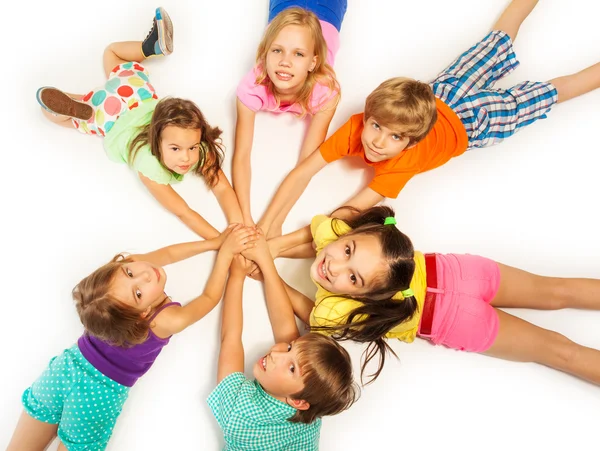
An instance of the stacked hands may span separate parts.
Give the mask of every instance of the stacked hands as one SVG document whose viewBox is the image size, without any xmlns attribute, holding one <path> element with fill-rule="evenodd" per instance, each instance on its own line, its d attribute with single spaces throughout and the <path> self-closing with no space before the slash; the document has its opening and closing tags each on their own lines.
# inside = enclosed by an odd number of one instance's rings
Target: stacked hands
<svg viewBox="0 0 600 451">
<path fill-rule="evenodd" d="M 256 280 L 262 280 L 262 274 L 259 267 L 266 261 L 271 261 L 277 257 L 276 239 L 267 240 L 264 233 L 258 225 L 248 226 L 241 224 L 231 224 L 219 236 L 218 241 L 220 244 L 220 252 L 226 252 L 234 255 L 230 270 L 230 274 L 238 276 L 243 275 L 248 276 Z"/>
<path fill-rule="evenodd" d="M 102 55 L 106 83 L 85 94 L 70 94 L 45 85 L 35 95 L 47 119 L 58 125 L 102 138 L 110 160 L 130 166 L 153 197 L 203 240 L 172 245 L 145 254 L 119 255 L 77 283 L 72 298 L 85 331 L 76 344 L 51 360 L 45 372 L 22 394 L 23 412 L 7 450 L 43 450 L 58 434 L 60 450 L 105 449 L 130 388 L 148 371 L 170 337 L 200 320 L 222 301 L 221 338 L 216 387 L 207 400 L 230 449 L 317 451 L 322 417 L 346 411 L 357 398 L 350 355 L 337 341 L 348 340 L 365 344 L 360 378 L 373 357 L 380 357 L 371 382 L 379 376 L 387 353 L 396 356 L 386 339 L 411 342 L 417 337 L 461 351 L 476 352 L 512 361 L 537 362 L 600 385 L 600 352 L 510 315 L 503 308 L 561 309 L 566 307 L 600 310 L 600 279 L 541 277 L 476 255 L 420 253 L 396 225 L 394 210 L 379 203 L 396 197 L 413 176 L 438 167 L 468 151 L 495 145 L 548 114 L 554 105 L 600 88 L 600 63 L 545 82 L 527 81 L 502 90 L 492 86 L 520 64 L 512 48 L 521 24 L 537 4 L 537 0 L 512 0 L 487 35 L 431 81 L 423 82 L 402 76 L 383 81 L 365 100 L 364 106 L 327 139 L 329 127 L 342 92 L 333 68 L 347 0 L 269 1 L 269 24 L 258 48 L 256 63 L 236 88 L 236 121 L 231 184 L 223 171 L 222 129 L 210 125 L 194 101 L 169 97 L 159 100 L 143 62 L 148 58 L 173 53 L 173 23 L 164 8 L 156 8 L 151 29 L 143 41 L 111 42 Z M 254 223 L 250 209 L 251 165 L 255 118 L 258 111 L 292 114 L 309 119 L 297 164 L 282 181 L 260 220 Z M 304 228 L 282 235 L 284 221 L 315 175 L 328 164 L 347 157 L 358 158 L 374 171 L 371 182 L 330 215 L 317 215 Z M 243 319 L 243 284 L 246 277 L 262 281 L 275 345 L 253 366 L 254 381 L 244 376 Z M 219 253 L 202 294 L 182 306 L 165 294 L 166 274 L 162 267 L 216 249 Z M 230 225 L 221 234 L 172 188 L 188 174 L 202 177 L 213 192 Z M 281 280 L 273 261 L 277 257 L 313 259 L 309 275 L 318 289 L 314 297 L 308 297 Z M 108 412 L 92 414 L 95 405 L 84 405 L 97 386 L 103 390 Z M 308 334 L 299 334 L 296 317 L 310 327 Z M 486 121 L 472 121 L 483 111 Z"/>
</svg>

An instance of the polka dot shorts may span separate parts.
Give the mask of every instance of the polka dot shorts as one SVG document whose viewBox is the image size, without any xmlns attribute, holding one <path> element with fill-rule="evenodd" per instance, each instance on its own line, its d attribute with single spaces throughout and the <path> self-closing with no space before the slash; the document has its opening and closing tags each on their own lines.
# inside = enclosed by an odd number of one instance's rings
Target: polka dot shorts
<svg viewBox="0 0 600 451">
<path fill-rule="evenodd" d="M 128 62 L 115 67 L 111 72 L 104 86 L 93 90 L 84 96 L 81 101 L 89 105 L 95 110 L 91 119 L 85 121 L 74 118 L 72 120 L 75 127 L 82 133 L 105 136 L 110 130 L 119 116 L 139 106 L 141 102 L 151 99 L 158 99 L 154 87 L 150 84 L 147 70 L 140 63 Z"/>
<path fill-rule="evenodd" d="M 50 361 L 48 368 L 23 394 L 22 401 L 25 410 L 32 418 L 51 424 L 58 424 L 58 437 L 69 451 L 95 450 L 104 450 L 108 442 L 117 419 L 128 396 L 129 388 L 115 382 L 98 371 L 83 356 L 76 344 Z"/>
</svg>

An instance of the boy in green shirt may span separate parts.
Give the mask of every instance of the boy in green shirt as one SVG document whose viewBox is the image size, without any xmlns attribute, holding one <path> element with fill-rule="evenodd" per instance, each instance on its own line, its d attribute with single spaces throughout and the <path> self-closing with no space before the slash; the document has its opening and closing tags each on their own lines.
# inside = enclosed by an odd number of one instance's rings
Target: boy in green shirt
<svg viewBox="0 0 600 451">
<path fill-rule="evenodd" d="M 276 343 L 265 356 L 261 357 L 253 366 L 254 381 L 244 375 L 244 352 L 241 338 L 243 326 L 242 299 L 243 284 L 251 264 L 239 255 L 232 264 L 223 303 L 220 353 L 218 365 L 218 384 L 208 398 L 208 403 L 224 434 L 226 450 L 301 451 L 317 450 L 322 416 L 336 414 L 350 407 L 356 399 L 358 389 L 353 380 L 351 361 L 347 351 L 331 338 L 320 334 L 310 333 L 300 337 L 290 300 L 273 262 L 266 240 L 261 236 L 254 249 L 245 254 L 261 268 L 264 279 L 268 311 Z"/>
</svg>

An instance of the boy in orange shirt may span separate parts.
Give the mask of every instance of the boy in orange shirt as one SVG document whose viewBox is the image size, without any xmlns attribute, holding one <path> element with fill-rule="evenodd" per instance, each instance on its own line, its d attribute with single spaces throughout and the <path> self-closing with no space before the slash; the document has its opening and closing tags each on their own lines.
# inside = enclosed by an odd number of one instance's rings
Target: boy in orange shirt
<svg viewBox="0 0 600 451">
<path fill-rule="evenodd" d="M 565 101 L 600 87 L 600 62 L 577 73 L 553 79 L 548 82 L 524 82 L 505 90 L 493 89 L 493 84 L 514 70 L 518 64 L 512 45 L 521 24 L 537 4 L 537 0 L 512 0 L 488 35 L 459 57 L 435 79 L 428 84 L 406 78 L 394 78 L 384 82 L 367 97 L 364 114 L 355 115 L 285 178 L 259 224 L 268 237 L 277 236 L 279 231 L 269 230 L 275 219 L 281 223 L 315 174 L 327 164 L 345 156 L 361 156 L 366 164 L 375 168 L 375 176 L 368 186 L 345 204 L 363 211 L 387 197 L 395 198 L 410 178 L 417 174 L 440 166 L 468 149 L 496 144 L 525 126 L 544 118 L 554 104 Z"/>
</svg>

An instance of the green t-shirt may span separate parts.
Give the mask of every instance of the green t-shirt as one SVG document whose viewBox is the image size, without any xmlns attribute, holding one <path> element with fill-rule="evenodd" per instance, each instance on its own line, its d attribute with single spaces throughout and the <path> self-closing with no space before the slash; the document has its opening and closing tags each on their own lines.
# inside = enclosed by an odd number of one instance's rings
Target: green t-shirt
<svg viewBox="0 0 600 451">
<path fill-rule="evenodd" d="M 115 162 L 128 164 L 129 154 L 129 144 L 139 133 L 142 127 L 150 123 L 158 100 L 154 99 L 150 99 L 141 103 L 141 105 L 131 110 L 120 116 L 104 139 L 104 147 L 109 159 Z M 185 176 L 173 172 L 168 169 L 152 154 L 149 146 L 146 145 L 138 149 L 132 165 L 132 168 L 157 183 L 165 185 L 178 183 L 182 181 Z M 193 171 L 197 165 L 189 170 Z"/>
<path fill-rule="evenodd" d="M 224 378 L 208 397 L 208 404 L 223 432 L 227 451 L 317 451 L 322 420 L 320 418 L 309 424 L 288 422 L 287 418 L 293 417 L 297 410 L 266 393 L 256 380 L 250 381 L 240 372 L 235 372 Z"/>
</svg>

